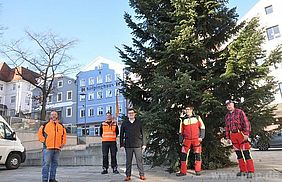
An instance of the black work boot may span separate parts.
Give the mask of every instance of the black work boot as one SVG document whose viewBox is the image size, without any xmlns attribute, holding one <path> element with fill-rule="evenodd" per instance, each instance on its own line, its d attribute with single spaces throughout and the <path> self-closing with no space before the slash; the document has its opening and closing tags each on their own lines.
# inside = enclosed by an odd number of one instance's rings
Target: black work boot
<svg viewBox="0 0 282 182">
<path fill-rule="evenodd" d="M 197 171 L 195 173 L 196 176 L 200 176 L 201 174 L 201 172 Z"/>
<path fill-rule="evenodd" d="M 119 174 L 119 170 L 118 172 L 117 167 L 113 168 L 113 173 L 115 174 Z"/>
<path fill-rule="evenodd" d="M 255 173 L 249 172 L 247 174 L 247 178 L 250 178 L 248 179 L 253 178 L 254 174 Z"/>
<path fill-rule="evenodd" d="M 104 170 L 100 173 L 103 174 L 108 174 L 108 170 L 105 168 L 102 169 Z"/>
<path fill-rule="evenodd" d="M 236 175 L 237 177 L 246 176 L 246 172 L 238 172 Z"/>
<path fill-rule="evenodd" d="M 54 179 L 50 179 L 49 182 L 58 182 L 58 181 Z"/>
<path fill-rule="evenodd" d="M 185 176 L 186 174 L 180 172 L 175 174 L 177 175 L 175 176 L 182 177 L 180 176 Z"/>
</svg>

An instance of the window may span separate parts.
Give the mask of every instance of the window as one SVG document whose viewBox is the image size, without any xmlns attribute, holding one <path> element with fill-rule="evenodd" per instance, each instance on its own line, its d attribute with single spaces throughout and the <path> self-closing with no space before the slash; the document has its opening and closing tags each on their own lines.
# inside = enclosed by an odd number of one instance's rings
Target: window
<svg viewBox="0 0 282 182">
<path fill-rule="evenodd" d="M 50 103 L 52 103 L 52 99 L 53 95 L 51 94 L 49 94 L 47 98 L 47 102 Z"/>
<path fill-rule="evenodd" d="M 86 86 L 86 84 L 85 79 L 81 79 L 80 82 L 80 86 L 83 87 L 81 86 Z"/>
<path fill-rule="evenodd" d="M 88 100 L 94 100 L 94 93 L 89 93 L 88 98 Z"/>
<path fill-rule="evenodd" d="M 266 7 L 265 6 L 265 11 L 267 15 L 271 13 L 273 13 L 273 6 L 271 5 Z"/>
<path fill-rule="evenodd" d="M 4 139 L 5 137 L 4 123 L 2 122 L 0 122 L 0 139 Z"/>
<path fill-rule="evenodd" d="M 106 97 L 112 97 L 112 90 L 108 89 L 106 91 Z"/>
<path fill-rule="evenodd" d="M 90 77 L 89 80 L 89 85 L 94 85 L 94 77 Z"/>
<path fill-rule="evenodd" d="M 67 107 L 66 110 L 66 117 L 72 117 L 72 107 Z"/>
<path fill-rule="evenodd" d="M 99 84 L 103 83 L 103 80 L 101 75 L 98 75 L 97 78 L 97 84 Z"/>
<path fill-rule="evenodd" d="M 116 80 L 117 80 L 121 79 L 121 75 L 120 74 L 116 74 Z"/>
<path fill-rule="evenodd" d="M 63 80 L 59 80 L 61 81 L 58 81 L 57 86 L 58 88 L 63 87 Z"/>
<path fill-rule="evenodd" d="M 67 91 L 67 100 L 72 100 L 72 91 Z"/>
<path fill-rule="evenodd" d="M 3 84 L 0 84 L 0 91 L 3 91 L 4 87 Z"/>
<path fill-rule="evenodd" d="M 98 68 L 100 71 L 103 67 L 103 65 L 101 64 L 100 65 L 99 63 Z"/>
<path fill-rule="evenodd" d="M 106 106 L 106 110 L 107 114 L 108 112 L 112 113 L 112 106 Z"/>
<path fill-rule="evenodd" d="M 62 92 L 59 92 L 57 95 L 57 102 L 62 102 Z"/>
<path fill-rule="evenodd" d="M 106 77 L 106 82 L 111 82 L 112 80 L 112 76 L 109 74 L 107 74 Z"/>
<path fill-rule="evenodd" d="M 82 87 L 81 90 L 81 92 L 85 92 L 86 91 L 86 87 Z"/>
<path fill-rule="evenodd" d="M 102 99 L 103 98 L 103 94 L 102 90 L 101 90 L 97 92 L 97 99 Z"/>
<path fill-rule="evenodd" d="M 12 90 L 16 90 L 16 84 L 13 84 L 12 86 Z"/>
<path fill-rule="evenodd" d="M 25 98 L 25 104 L 30 105 L 30 98 L 31 97 L 27 96 Z"/>
<path fill-rule="evenodd" d="M 0 122 L 0 139 L 10 139 L 10 140 L 14 138 L 13 133 L 7 126 L 8 125 L 6 125 L 2 122 Z"/>
<path fill-rule="evenodd" d="M 115 96 L 120 96 L 121 94 L 121 90 L 117 89 L 115 91 Z"/>
<path fill-rule="evenodd" d="M 85 101 L 85 99 L 86 95 L 80 95 L 80 101 Z"/>
<path fill-rule="evenodd" d="M 0 95 L 0 105 L 2 103 L 3 99 Z"/>
<path fill-rule="evenodd" d="M 89 117 L 95 116 L 94 115 L 94 108 L 89 108 L 88 115 L 89 113 Z"/>
<path fill-rule="evenodd" d="M 280 35 L 279 26 L 277 25 L 266 29 L 268 40 L 272 40 L 276 38 L 280 37 Z"/>
<path fill-rule="evenodd" d="M 97 110 L 97 114 L 98 116 L 102 116 L 103 114 L 103 107 L 98 107 Z"/>
<path fill-rule="evenodd" d="M 11 96 L 10 101 L 10 103 L 15 103 L 16 101 L 16 96 Z"/>
<path fill-rule="evenodd" d="M 81 109 L 80 112 L 80 116 L 81 118 L 85 117 L 85 109 Z"/>
</svg>

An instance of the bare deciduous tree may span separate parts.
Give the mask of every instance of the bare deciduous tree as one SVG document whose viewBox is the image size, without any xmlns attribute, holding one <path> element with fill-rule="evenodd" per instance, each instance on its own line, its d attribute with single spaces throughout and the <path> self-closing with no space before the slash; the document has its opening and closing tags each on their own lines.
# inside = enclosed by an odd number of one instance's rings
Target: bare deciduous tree
<svg viewBox="0 0 282 182">
<path fill-rule="evenodd" d="M 16 69 L 20 66 L 27 66 L 31 70 L 39 74 L 36 83 L 29 80 L 27 80 L 42 92 L 40 99 L 41 110 L 40 119 L 45 121 L 46 117 L 46 107 L 48 95 L 51 93 L 54 79 L 56 75 L 65 75 L 70 73 L 74 71 L 78 68 L 78 65 L 71 64 L 72 58 L 67 54 L 68 50 L 74 46 L 77 42 L 77 40 L 69 40 L 63 39 L 51 32 L 43 33 L 34 33 L 26 30 L 26 36 L 32 44 L 27 44 L 33 46 L 30 48 L 22 48 L 28 46 L 26 45 L 24 46 L 25 41 L 22 39 L 3 45 L 3 50 L 0 51 L 15 65 Z M 18 74 L 21 74 L 21 72 L 17 70 Z"/>
</svg>

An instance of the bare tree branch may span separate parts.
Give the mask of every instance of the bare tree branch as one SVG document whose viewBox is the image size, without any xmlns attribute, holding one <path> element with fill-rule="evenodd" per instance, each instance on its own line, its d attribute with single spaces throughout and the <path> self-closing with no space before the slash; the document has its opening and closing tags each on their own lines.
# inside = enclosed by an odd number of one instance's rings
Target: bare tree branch
<svg viewBox="0 0 282 182">
<path fill-rule="evenodd" d="M 66 53 L 78 42 L 75 40 L 68 40 L 60 38 L 56 35 L 50 32 L 44 33 L 35 33 L 25 30 L 26 36 L 30 41 L 30 42 L 34 44 L 37 49 L 36 50 L 30 49 L 26 49 L 26 50 L 22 48 L 23 40 L 19 39 L 18 41 L 3 46 L 5 49 L 0 52 L 11 62 L 15 65 L 17 71 L 24 80 L 24 75 L 21 75 L 20 71 L 18 70 L 19 66 L 26 65 L 30 66 L 34 72 L 39 73 L 40 77 L 40 81 L 36 83 L 27 80 L 37 88 L 41 90 L 42 96 L 40 97 L 42 110 L 41 111 L 41 119 L 44 120 L 46 115 L 46 109 L 47 99 L 48 95 L 52 92 L 52 86 L 56 75 L 61 74 L 65 74 L 72 70 L 74 71 L 78 69 L 78 65 L 70 65 L 71 57 Z"/>
</svg>

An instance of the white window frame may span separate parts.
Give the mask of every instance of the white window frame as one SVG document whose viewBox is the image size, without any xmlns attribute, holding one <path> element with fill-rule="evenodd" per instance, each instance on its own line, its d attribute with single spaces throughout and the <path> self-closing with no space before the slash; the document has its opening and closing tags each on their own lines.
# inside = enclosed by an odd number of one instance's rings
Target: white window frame
<svg viewBox="0 0 282 182">
<path fill-rule="evenodd" d="M 121 95 L 120 90 L 121 89 L 115 89 L 115 96 L 120 96 Z"/>
<path fill-rule="evenodd" d="M 88 82 L 88 85 L 94 85 L 95 83 L 95 78 L 94 77 L 90 77 L 88 80 L 89 84 Z"/>
<path fill-rule="evenodd" d="M 86 80 L 84 79 L 80 79 L 80 87 L 85 87 L 86 85 Z M 84 84 L 81 83 L 85 82 L 84 83 Z"/>
<path fill-rule="evenodd" d="M 16 103 L 16 96 L 12 96 L 10 98 L 10 103 L 12 104 Z M 12 102 L 12 97 L 14 98 L 14 102 Z"/>
<path fill-rule="evenodd" d="M 106 92 L 106 98 L 109 98 L 113 96 L 112 91 L 111 89 L 107 89 Z M 109 96 L 109 91 L 111 94 Z"/>
<path fill-rule="evenodd" d="M 63 87 L 63 80 L 59 80 L 57 83 L 57 88 L 62 88 Z M 59 83 L 62 83 L 60 87 L 60 84 Z"/>
<path fill-rule="evenodd" d="M 86 101 L 82 99 L 83 96 L 85 100 L 86 99 L 86 95 L 79 95 L 80 97 L 80 101 Z"/>
<path fill-rule="evenodd" d="M 108 82 L 112 82 L 112 75 L 111 74 L 107 74 L 105 77 L 105 81 Z"/>
<path fill-rule="evenodd" d="M 265 9 L 264 7 L 266 15 L 268 15 L 272 13 L 273 13 L 273 6 L 272 5 L 268 5 L 270 6 L 266 6 Z M 270 12 L 267 10 L 272 10 Z"/>
<path fill-rule="evenodd" d="M 279 25 L 277 25 L 270 27 L 266 28 L 267 39 L 270 41 L 271 40 L 273 40 L 277 38 L 281 37 L 280 28 L 279 30 Z M 279 32 L 277 33 L 274 32 L 274 29 L 276 28 L 276 26 Z"/>
<path fill-rule="evenodd" d="M 16 90 L 16 84 L 14 82 L 12 85 L 12 90 Z"/>
<path fill-rule="evenodd" d="M 0 103 L 1 105 L 3 100 L 4 100 L 2 96 L 0 96 Z"/>
<path fill-rule="evenodd" d="M 98 75 L 97 78 L 97 84 L 102 84 L 103 83 L 103 79 L 102 75 Z"/>
<path fill-rule="evenodd" d="M 72 90 L 68 91 L 67 92 L 67 98 L 65 98 L 69 101 L 72 100 L 73 94 L 72 95 Z M 69 99 L 68 97 L 70 92 L 71 94 L 71 98 Z"/>
<path fill-rule="evenodd" d="M 104 108 L 102 106 L 98 106 L 100 107 L 97 107 L 97 116 L 103 116 L 104 114 Z M 100 110 L 102 113 L 103 114 L 100 114 Z"/>
<path fill-rule="evenodd" d="M 53 98 L 53 94 L 49 94 L 47 98 L 47 103 L 52 103 Z M 49 102 L 49 96 L 51 98 Z"/>
<path fill-rule="evenodd" d="M 95 111 L 93 107 L 92 107 L 88 109 L 88 116 L 90 117 L 94 117 L 94 113 Z M 90 111 L 92 110 L 93 112 Z M 90 114 L 92 113 L 92 115 Z"/>
<path fill-rule="evenodd" d="M 94 98 L 95 94 L 93 92 L 88 94 L 88 99 L 89 101 L 94 100 Z M 92 95 L 92 99 L 90 98 Z"/>
<path fill-rule="evenodd" d="M 72 117 L 72 112 L 72 107 L 66 107 L 66 117 Z M 70 108 L 70 112 L 71 114 L 69 115 L 68 116 L 68 111 Z"/>
<path fill-rule="evenodd" d="M 57 102 L 62 102 L 63 100 L 63 93 L 62 92 L 58 92 L 57 95 Z M 60 101 L 58 95 L 61 94 L 61 99 Z"/>
<path fill-rule="evenodd" d="M 97 68 L 100 70 L 104 67 L 103 66 L 102 64 L 99 64 Z"/>
<path fill-rule="evenodd" d="M 102 90 L 98 90 L 97 93 L 97 99 L 103 99 L 103 91 Z M 100 98 L 98 93 L 101 93 L 101 98 Z"/>
<path fill-rule="evenodd" d="M 82 118 L 86 117 L 86 112 L 85 108 L 81 108 L 83 109 L 80 109 L 80 118 Z M 82 111 L 84 111 L 84 116 L 82 116 Z"/>
<path fill-rule="evenodd" d="M 3 91 L 4 89 L 4 85 L 2 84 L 0 84 L 0 91 Z"/>
<path fill-rule="evenodd" d="M 111 105 L 107 105 L 106 108 L 106 113 L 111 112 L 109 113 L 113 114 L 113 106 Z M 111 108 L 111 109 L 110 110 L 110 108 Z"/>
</svg>

